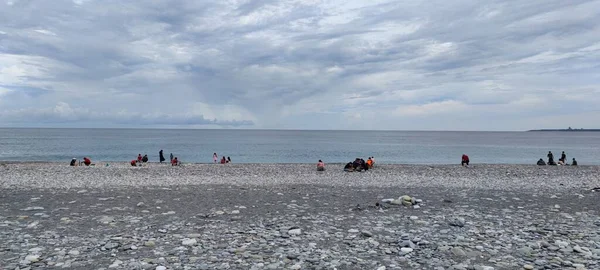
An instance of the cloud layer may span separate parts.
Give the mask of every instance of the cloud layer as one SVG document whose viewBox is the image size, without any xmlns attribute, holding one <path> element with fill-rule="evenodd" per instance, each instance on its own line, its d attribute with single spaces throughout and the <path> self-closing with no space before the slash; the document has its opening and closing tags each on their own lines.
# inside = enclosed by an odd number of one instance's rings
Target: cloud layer
<svg viewBox="0 0 600 270">
<path fill-rule="evenodd" d="M 312 129 L 387 129 L 514 130 L 560 127 L 594 127 L 600 114 L 600 1 L 571 0 L 492 1 L 460 0 L 395 1 L 247 0 L 203 1 L 163 0 L 125 2 L 113 0 L 34 1 L 12 0 L 0 3 L 0 126 L 116 126 L 287 128 Z"/>
</svg>

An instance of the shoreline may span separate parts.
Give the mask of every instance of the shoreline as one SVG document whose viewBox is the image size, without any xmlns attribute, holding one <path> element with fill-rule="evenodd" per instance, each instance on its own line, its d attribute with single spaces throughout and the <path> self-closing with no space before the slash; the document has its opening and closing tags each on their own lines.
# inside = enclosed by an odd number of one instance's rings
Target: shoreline
<svg viewBox="0 0 600 270">
<path fill-rule="evenodd" d="M 180 166 L 172 166 L 168 164 L 150 163 L 140 167 L 133 167 L 126 163 L 119 162 L 106 165 L 72 167 L 65 163 L 1 163 L 0 168 L 0 188 L 15 188 L 19 189 L 38 188 L 97 188 L 158 186 L 162 187 L 216 185 L 249 186 L 261 186 L 266 187 L 284 185 L 325 185 L 339 187 L 383 187 L 456 188 L 498 190 L 544 190 L 589 189 L 600 186 L 600 166 L 548 166 L 526 165 L 488 165 L 476 164 L 466 168 L 459 165 L 397 165 L 377 164 L 374 169 L 361 172 L 343 172 L 343 164 L 327 164 L 324 172 L 316 172 L 316 164 L 184 164 Z"/>
</svg>

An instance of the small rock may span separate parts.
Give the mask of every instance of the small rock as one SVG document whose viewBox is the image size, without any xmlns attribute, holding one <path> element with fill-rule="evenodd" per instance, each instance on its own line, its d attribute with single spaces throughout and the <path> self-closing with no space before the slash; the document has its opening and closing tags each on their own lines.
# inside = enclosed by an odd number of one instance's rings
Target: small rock
<svg viewBox="0 0 600 270">
<path fill-rule="evenodd" d="M 164 266 L 158 266 L 154 269 L 157 270 L 165 270 L 168 269 Z"/>
<path fill-rule="evenodd" d="M 463 218 L 453 218 L 447 223 L 451 226 L 458 227 L 464 227 L 465 225 L 465 219 Z"/>
<path fill-rule="evenodd" d="M 462 248 L 458 247 L 455 247 L 451 249 L 452 254 L 454 254 L 456 256 L 464 257 L 468 255 L 466 253 Z"/>
<path fill-rule="evenodd" d="M 33 263 L 38 262 L 40 257 L 40 255 L 28 255 L 25 257 L 25 261 L 27 261 Z"/>
<path fill-rule="evenodd" d="M 197 240 L 192 238 L 193 239 L 186 238 L 182 240 L 182 245 L 187 246 L 193 246 L 197 244 Z"/>
<path fill-rule="evenodd" d="M 103 246 L 105 247 L 103 248 L 108 249 L 113 249 L 119 247 L 119 244 L 118 243 L 110 242 L 109 242 Z"/>
<path fill-rule="evenodd" d="M 240 214 L 240 211 L 238 210 L 235 210 L 231 211 L 231 214 L 235 215 L 236 214 Z"/>
<path fill-rule="evenodd" d="M 407 254 L 413 252 L 413 248 L 404 247 L 400 249 L 401 252 L 405 254 Z"/>
<path fill-rule="evenodd" d="M 72 249 L 74 250 L 71 250 L 67 253 L 72 256 L 76 256 L 80 255 L 80 252 L 78 250 Z"/>
<path fill-rule="evenodd" d="M 149 247 L 153 247 L 155 246 L 155 242 L 153 241 L 146 241 L 144 244 L 144 246 Z"/>
<path fill-rule="evenodd" d="M 300 235 L 302 232 L 300 228 L 292 228 L 288 230 L 288 234 L 291 235 Z"/>
<path fill-rule="evenodd" d="M 369 231 L 365 231 L 367 230 L 361 232 L 361 234 L 365 237 L 371 237 L 374 235 Z"/>
<path fill-rule="evenodd" d="M 529 270 L 533 270 L 534 268 L 534 266 L 527 264 L 523 266 L 523 269 Z"/>
</svg>

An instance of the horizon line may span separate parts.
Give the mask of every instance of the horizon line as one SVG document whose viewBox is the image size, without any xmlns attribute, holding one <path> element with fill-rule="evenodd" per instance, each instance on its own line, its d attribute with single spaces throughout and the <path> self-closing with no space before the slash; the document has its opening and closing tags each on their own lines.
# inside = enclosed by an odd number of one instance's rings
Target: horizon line
<svg viewBox="0 0 600 270">
<path fill-rule="evenodd" d="M 284 128 L 175 128 L 153 127 L 10 127 L 0 126 L 0 129 L 112 129 L 119 130 L 117 129 L 130 130 L 213 130 L 217 131 L 222 130 L 256 131 L 363 131 L 400 132 L 519 132 L 538 131 L 538 129 L 530 130 L 432 130 L 419 130 L 383 129 L 306 129 Z"/>
</svg>

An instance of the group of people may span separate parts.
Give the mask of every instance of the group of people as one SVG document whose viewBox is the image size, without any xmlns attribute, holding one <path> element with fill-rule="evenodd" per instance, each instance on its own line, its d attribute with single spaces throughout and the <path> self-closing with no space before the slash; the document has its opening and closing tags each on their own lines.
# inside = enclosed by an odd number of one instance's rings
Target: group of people
<svg viewBox="0 0 600 270">
<path fill-rule="evenodd" d="M 84 157 L 82 161 L 80 162 L 75 158 L 72 159 L 70 163 L 70 166 L 79 166 L 83 165 L 88 166 L 92 165 L 91 159 L 88 157 Z"/>
<path fill-rule="evenodd" d="M 373 168 L 375 161 L 374 157 L 369 157 L 366 162 L 364 159 L 360 158 L 356 158 L 353 162 L 349 162 L 345 165 L 344 170 L 344 171 L 349 172 L 353 172 L 357 171 L 359 172 L 368 170 Z"/>
<path fill-rule="evenodd" d="M 561 156 L 561 158 L 556 163 L 554 160 L 554 156 L 553 154 L 550 150 L 547 156 L 548 160 L 547 164 L 541 157 L 536 164 L 540 166 L 549 165 L 555 166 L 558 165 L 566 165 L 577 166 L 578 164 L 575 158 L 573 158 L 571 164 L 568 164 L 566 160 L 567 160 L 567 157 L 564 151 L 562 151 Z"/>
<path fill-rule="evenodd" d="M 222 158 L 220 160 L 220 164 L 226 164 L 231 163 L 231 158 L 229 157 L 222 156 Z M 216 165 L 217 164 L 219 159 L 217 153 L 214 153 L 213 156 L 213 161 Z"/>
</svg>

